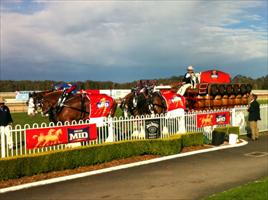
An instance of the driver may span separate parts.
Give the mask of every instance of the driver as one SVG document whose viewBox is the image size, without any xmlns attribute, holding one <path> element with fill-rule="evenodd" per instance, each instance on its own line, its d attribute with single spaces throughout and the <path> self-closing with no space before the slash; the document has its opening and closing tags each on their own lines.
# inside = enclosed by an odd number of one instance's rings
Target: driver
<svg viewBox="0 0 268 200">
<path fill-rule="evenodd" d="M 194 68 L 192 66 L 188 66 L 187 68 L 187 72 L 184 76 L 183 80 L 184 84 L 192 84 L 190 85 L 192 88 L 196 88 L 197 78 L 194 72 Z"/>
<path fill-rule="evenodd" d="M 70 85 L 72 84 L 67 84 L 71 87 L 67 88 L 65 88 L 64 87 L 63 92 L 61 96 L 58 101 L 57 106 L 58 107 L 62 107 L 63 105 L 63 104 L 69 95 L 71 93 L 76 90 L 77 86 L 76 84 Z"/>
<path fill-rule="evenodd" d="M 188 66 L 187 69 L 187 71 L 184 76 L 183 80 L 183 84 L 180 88 L 177 93 L 183 96 L 187 88 L 191 87 L 192 88 L 196 88 L 197 80 L 198 78 L 194 72 L 194 68 L 192 66 Z"/>
</svg>

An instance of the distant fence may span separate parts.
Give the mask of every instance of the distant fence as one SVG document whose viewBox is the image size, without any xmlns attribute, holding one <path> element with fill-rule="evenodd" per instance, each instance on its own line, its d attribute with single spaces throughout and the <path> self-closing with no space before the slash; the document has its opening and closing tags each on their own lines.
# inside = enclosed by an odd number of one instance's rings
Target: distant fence
<svg viewBox="0 0 268 200">
<path fill-rule="evenodd" d="M 16 92 L 0 92 L 0 97 L 9 98 L 15 98 L 16 96 Z"/>
<path fill-rule="evenodd" d="M 15 101 L 17 102 L 13 101 L 7 101 L 6 104 L 9 108 L 11 110 L 9 111 L 13 113 L 18 112 L 27 112 L 28 108 L 26 102 L 21 102 Z"/>
<path fill-rule="evenodd" d="M 257 95 L 259 100 L 266 100 L 264 99 L 268 100 L 268 90 L 254 90 L 251 92 Z"/>
<path fill-rule="evenodd" d="M 102 144 L 107 142 L 111 142 L 146 139 L 153 138 L 164 138 L 173 135 L 188 132 L 203 132 L 208 139 L 212 139 L 212 132 L 215 127 L 220 126 L 225 126 L 226 124 L 221 125 L 221 121 L 228 116 L 222 114 L 229 114 L 229 121 L 227 121 L 227 125 L 229 124 L 239 126 L 242 134 L 247 134 L 248 127 L 247 120 L 247 106 L 229 109 L 225 109 L 209 111 L 195 112 L 182 112 L 179 116 L 173 117 L 165 115 L 153 116 L 132 117 L 128 118 L 103 118 L 101 125 L 88 121 L 83 121 L 63 124 L 58 122 L 57 124 L 51 123 L 47 124 L 43 122 L 41 125 L 35 124 L 31 126 L 27 124 L 23 126 L 17 124 L 14 128 L 10 127 L 9 133 L 1 132 L 1 158 L 33 154 L 43 152 L 75 147 L 83 145 L 91 145 Z M 258 122 L 260 131 L 268 131 L 268 105 L 261 105 L 261 116 L 262 120 Z M 40 140 L 45 138 L 43 134 L 44 132 L 51 133 L 59 133 L 63 138 L 63 131 L 67 135 L 65 139 L 60 138 L 66 142 L 63 144 L 53 143 L 55 138 L 55 134 L 50 141 L 44 141 Z M 219 123 L 215 125 L 207 126 L 207 118 L 215 114 L 215 112 Z M 29 146 L 29 140 L 34 140 L 33 147 Z M 43 147 L 38 146 L 37 142 L 42 143 Z M 49 143 L 49 147 L 44 145 L 45 142 Z"/>
</svg>

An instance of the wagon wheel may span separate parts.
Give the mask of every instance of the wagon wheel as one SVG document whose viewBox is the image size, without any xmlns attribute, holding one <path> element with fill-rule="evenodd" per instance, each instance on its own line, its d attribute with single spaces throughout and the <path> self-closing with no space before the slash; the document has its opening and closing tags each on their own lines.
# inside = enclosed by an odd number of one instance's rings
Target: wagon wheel
<svg viewBox="0 0 268 200">
<path fill-rule="evenodd" d="M 245 84 L 241 84 L 240 87 L 240 91 L 242 95 L 247 93 L 247 89 Z"/>
<path fill-rule="evenodd" d="M 233 90 L 235 95 L 238 95 L 240 91 L 239 85 L 235 84 L 234 86 L 233 84 Z"/>
<path fill-rule="evenodd" d="M 217 85 L 211 85 L 210 89 L 211 95 L 216 96 L 218 93 L 218 89 Z"/>
<path fill-rule="evenodd" d="M 247 93 L 250 93 L 252 89 L 252 86 L 249 84 L 247 84 L 246 87 Z"/>
<path fill-rule="evenodd" d="M 218 85 L 219 91 L 220 94 L 223 95 L 225 94 L 225 85 Z"/>
<path fill-rule="evenodd" d="M 227 85 L 226 90 L 228 95 L 230 95 L 234 93 L 234 89 L 232 85 Z"/>
</svg>

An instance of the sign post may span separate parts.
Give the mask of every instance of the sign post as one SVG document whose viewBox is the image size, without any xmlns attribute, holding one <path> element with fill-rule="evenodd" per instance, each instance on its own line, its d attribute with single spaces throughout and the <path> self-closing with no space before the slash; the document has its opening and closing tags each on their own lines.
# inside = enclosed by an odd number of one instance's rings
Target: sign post
<svg viewBox="0 0 268 200">
<path fill-rule="evenodd" d="M 114 142 L 113 126 L 113 121 L 111 117 L 109 117 L 108 120 L 108 136 L 105 142 Z"/>
</svg>

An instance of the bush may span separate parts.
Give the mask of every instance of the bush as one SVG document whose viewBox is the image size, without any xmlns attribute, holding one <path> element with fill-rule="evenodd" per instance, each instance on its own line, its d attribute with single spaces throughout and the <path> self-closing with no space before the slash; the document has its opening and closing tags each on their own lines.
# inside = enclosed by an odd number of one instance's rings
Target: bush
<svg viewBox="0 0 268 200">
<path fill-rule="evenodd" d="M 239 137 L 240 133 L 240 128 L 237 126 L 227 126 L 225 127 L 219 127 L 214 129 L 214 131 L 219 132 L 223 132 L 227 135 L 228 135 L 232 133 L 233 134 L 237 134 Z"/>
<path fill-rule="evenodd" d="M 218 127 L 214 129 L 213 134 L 214 138 L 213 137 L 212 140 L 212 144 L 215 145 L 220 145 L 219 141 L 215 141 L 218 140 L 222 140 L 220 138 L 224 137 L 223 138 L 223 140 L 229 141 L 229 134 L 237 134 L 239 138 L 240 132 L 240 128 L 237 126 L 227 126 L 225 127 Z M 220 134 L 225 134 L 222 136 L 220 136 Z M 216 140 L 213 140 L 214 139 L 216 139 Z"/>
<path fill-rule="evenodd" d="M 47 152 L 34 155 L 30 155 L 3 159 L 0 160 L 0 180 L 4 180 L 18 178 L 26 176 L 54 171 L 58 171 L 68 169 L 73 169 L 78 167 L 98 164 L 111 161 L 117 159 L 127 158 L 127 157 L 150 154 L 165 156 L 180 153 L 183 146 L 184 147 L 198 145 L 203 145 L 203 133 L 196 132 L 194 133 L 180 134 L 164 139 L 141 140 L 131 141 L 127 141 L 91 146 L 87 146 L 75 149 L 68 149 L 51 152 Z"/>
<path fill-rule="evenodd" d="M 181 140 L 178 136 L 177 138 L 167 139 L 145 140 L 121 142 L 79 148 L 79 149 L 66 150 L 62 150 L 54 152 L 49 152 L 36 155 L 30 155 L 12 158 L 7 158 L 0 161 L 0 180 L 4 180 L 37 174 L 42 173 L 76 168 L 77 167 L 97 164 L 106 162 L 111 161 L 115 159 L 120 159 L 129 157 L 134 156 L 147 154 L 168 155 L 179 153 L 181 150 Z"/>
<path fill-rule="evenodd" d="M 237 134 L 239 137 L 240 133 L 240 128 L 237 126 L 230 126 L 228 127 L 227 128 L 227 134 L 232 134 L 230 133 L 234 134 Z"/>
<path fill-rule="evenodd" d="M 202 132 L 188 132 L 190 133 L 182 134 L 182 147 L 186 147 L 193 146 L 203 145 L 204 143 L 204 136 Z"/>
</svg>

